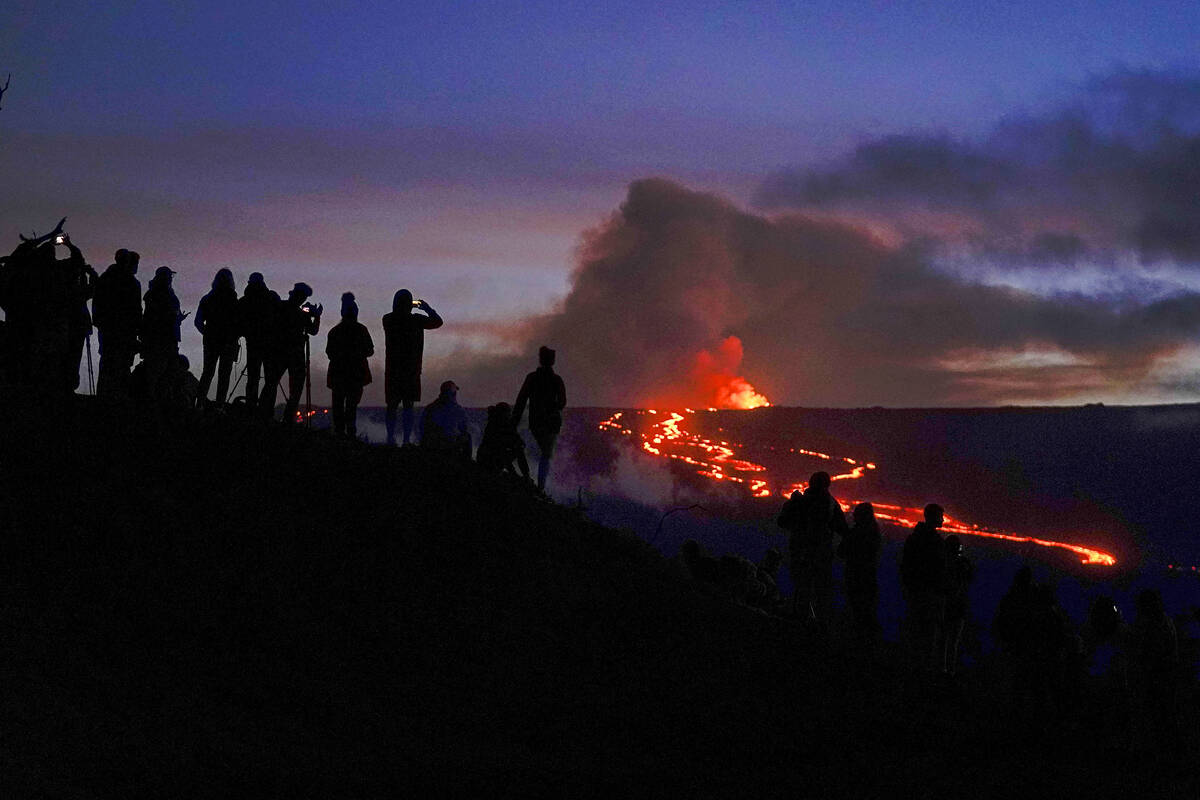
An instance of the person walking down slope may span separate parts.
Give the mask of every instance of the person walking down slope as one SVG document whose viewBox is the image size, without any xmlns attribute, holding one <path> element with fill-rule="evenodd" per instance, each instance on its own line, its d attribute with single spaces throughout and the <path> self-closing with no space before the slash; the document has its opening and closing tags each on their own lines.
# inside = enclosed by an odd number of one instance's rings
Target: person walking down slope
<svg viewBox="0 0 1200 800">
<path fill-rule="evenodd" d="M 270 345 L 276 311 L 281 303 L 279 296 L 267 287 L 262 273 L 254 272 L 249 277 L 242 296 L 237 303 L 237 322 L 238 334 L 246 339 L 246 384 L 244 398 L 248 409 L 253 410 L 257 405 L 259 398 L 259 385 Z"/>
<path fill-rule="evenodd" d="M 367 328 L 357 320 L 359 311 L 353 293 L 345 292 L 341 299 L 341 321 L 330 330 L 327 339 L 326 353 L 329 359 L 327 385 L 332 391 L 332 422 L 335 435 L 346 435 L 353 438 L 357 435 L 356 422 L 357 408 L 362 397 L 364 386 L 372 381 L 368 359 L 374 352 L 373 341 Z"/>
<path fill-rule="evenodd" d="M 539 368 L 527 375 L 514 403 L 513 420 L 514 427 L 519 425 L 527 404 L 529 408 L 529 429 L 539 447 L 539 458 L 537 480 L 538 489 L 544 491 L 557 436 L 562 426 L 562 412 L 566 404 L 565 382 L 553 370 L 557 353 L 545 345 L 539 349 Z"/>
<path fill-rule="evenodd" d="M 385 392 L 387 445 L 395 445 L 396 408 L 402 405 L 403 444 L 409 445 L 414 422 L 414 404 L 420 400 L 420 383 L 423 355 L 424 331 L 440 328 L 444 321 L 433 308 L 423 300 L 414 300 L 410 290 L 402 289 L 394 294 L 392 311 L 384 315 L 382 319 L 385 336 Z M 414 307 L 424 313 L 413 314 Z"/>
<path fill-rule="evenodd" d="M 100 362 L 96 390 L 99 397 L 131 396 L 130 375 L 138 348 L 138 334 L 142 317 L 142 288 L 136 276 L 140 258 L 139 253 L 122 248 L 116 251 L 113 263 L 97 278 L 93 300 L 93 321 L 98 331 Z"/>
<path fill-rule="evenodd" d="M 150 281 L 144 299 L 144 309 L 140 330 L 142 358 L 145 365 L 146 393 L 150 400 L 161 400 L 165 389 L 164 381 L 177 362 L 181 323 L 189 314 L 180 310 L 180 303 L 172 288 L 172 282 L 175 271 L 165 266 L 160 266 Z"/>
<path fill-rule="evenodd" d="M 218 407 L 224 404 L 228 390 L 230 375 L 237 352 L 237 317 L 238 299 L 232 271 L 223 267 L 215 275 L 211 290 L 201 299 L 194 320 L 194 325 L 203 336 L 203 365 L 198 387 L 199 403 L 203 405 L 207 400 L 209 387 L 215 372 L 217 379 L 215 403 Z"/>
</svg>

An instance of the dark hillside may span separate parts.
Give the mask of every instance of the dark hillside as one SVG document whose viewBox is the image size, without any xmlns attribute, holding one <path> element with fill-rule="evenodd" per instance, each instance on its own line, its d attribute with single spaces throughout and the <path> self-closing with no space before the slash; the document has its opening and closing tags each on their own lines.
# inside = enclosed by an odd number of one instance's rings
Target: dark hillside
<svg viewBox="0 0 1200 800">
<path fill-rule="evenodd" d="M 3 554 L 0 576 L 0 795 L 7 797 L 257 796 L 316 797 L 404 796 L 404 789 L 489 796 L 594 793 L 677 796 L 1062 796 L 1123 794 L 1195 796 L 1194 777 L 1179 764 L 1134 762 L 1080 727 L 1048 726 L 1029 732 L 1003 714 L 1004 698 L 979 675 L 956 687 L 917 691 L 889 649 L 868 657 L 698 589 L 637 538 L 597 526 L 508 482 L 410 451 L 379 449 L 285 426 L 257 427 L 224 418 L 151 423 L 94 407 L 83 398 L 71 418 L 38 421 L 9 408 L 0 441 Z"/>
</svg>

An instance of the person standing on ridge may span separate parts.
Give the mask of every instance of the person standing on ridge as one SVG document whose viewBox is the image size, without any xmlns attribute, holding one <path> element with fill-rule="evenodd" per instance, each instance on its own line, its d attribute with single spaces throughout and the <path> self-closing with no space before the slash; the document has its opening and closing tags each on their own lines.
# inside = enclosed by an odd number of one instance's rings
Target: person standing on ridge
<svg viewBox="0 0 1200 800">
<path fill-rule="evenodd" d="M 539 458 L 537 480 L 538 489 L 544 491 L 556 439 L 562 424 L 562 412 L 566 404 L 565 383 L 553 370 L 557 353 L 546 345 L 539 348 L 539 368 L 527 375 L 514 403 L 513 418 L 514 427 L 519 425 L 528 402 L 529 408 L 529 429 L 539 447 Z"/>
<path fill-rule="evenodd" d="M 265 363 L 266 371 L 265 382 L 257 410 L 263 417 L 270 418 L 273 414 L 278 385 L 285 371 L 289 377 L 284 419 L 294 422 L 307 377 L 306 346 L 309 337 L 318 334 L 323 309 L 321 305 L 313 306 L 306 301 L 312 294 L 312 288 L 300 281 L 294 285 L 286 300 L 278 304 L 273 318 L 268 350 Z"/>
<path fill-rule="evenodd" d="M 130 374 L 138 347 L 138 336 L 142 315 L 142 289 L 136 275 L 140 258 L 139 253 L 122 248 L 116 251 L 113 263 L 97 278 L 93 301 L 93 321 L 98 331 L 100 361 L 96 391 L 100 397 L 130 396 Z"/>
<path fill-rule="evenodd" d="M 177 273 L 166 266 L 160 266 L 150 281 L 144 299 L 144 308 L 140 333 L 142 358 L 145 363 L 146 389 L 148 397 L 152 400 L 159 400 L 163 397 L 164 380 L 177 361 L 181 322 L 190 314 L 181 311 L 179 301 L 172 287 L 173 275 Z"/>
<path fill-rule="evenodd" d="M 57 239 L 69 252 L 68 258 L 56 262 L 62 287 L 67 327 L 67 347 L 62 364 L 63 387 L 68 395 L 79 387 L 79 375 L 85 343 L 93 328 L 93 320 L 88 308 L 88 302 L 93 296 L 97 274 L 65 232 Z"/>
<path fill-rule="evenodd" d="M 246 384 L 244 397 L 248 409 L 253 410 L 257 405 L 259 397 L 259 384 L 269 348 L 275 313 L 281 301 L 276 293 L 267 288 L 262 272 L 254 272 L 249 277 L 242 296 L 238 301 L 237 308 L 238 334 L 246 340 Z"/>
<path fill-rule="evenodd" d="M 401 289 L 394 294 L 392 311 L 384 315 L 382 319 L 385 336 L 385 392 L 387 445 L 395 445 L 395 421 L 397 407 L 402 405 L 403 445 L 409 445 L 414 422 L 413 404 L 420 400 L 420 380 L 422 367 L 424 332 L 442 327 L 444 321 L 433 308 L 423 300 L 414 301 L 412 293 L 406 289 Z M 424 313 L 419 315 L 413 314 L 414 307 Z"/>
<path fill-rule="evenodd" d="M 207 400 L 209 387 L 215 372 L 217 377 L 217 386 L 215 402 L 218 407 L 224 404 L 228 390 L 230 374 L 237 354 L 237 315 L 238 299 L 232 271 L 224 267 L 215 274 L 211 290 L 201 299 L 194 320 L 195 328 L 203 334 L 203 367 L 198 386 L 198 401 L 202 406 Z"/>
<path fill-rule="evenodd" d="M 821 625 L 828 625 L 832 618 L 832 567 L 834 551 L 834 533 L 846 536 L 848 529 L 840 503 L 830 494 L 831 478 L 828 472 L 813 473 L 802 496 L 795 491 L 780 514 L 780 524 L 791 533 L 789 540 L 790 567 L 794 590 L 794 609 L 802 616 L 817 620 Z"/>
<path fill-rule="evenodd" d="M 916 525 L 904 543 L 900 568 L 902 585 L 909 616 L 909 626 L 916 667 L 923 670 L 938 670 L 943 662 L 941 650 L 945 604 L 945 544 L 938 530 L 944 524 L 944 511 L 939 504 L 928 504 L 924 510 L 924 520 Z"/>
<path fill-rule="evenodd" d="M 853 510 L 854 527 L 842 539 L 837 552 L 845 561 L 844 580 L 847 599 L 852 612 L 855 627 L 860 633 L 875 634 L 880 630 L 877 616 L 878 596 L 878 581 L 877 576 L 882 540 L 872 503 L 858 503 Z"/>
<path fill-rule="evenodd" d="M 346 291 L 341 298 L 341 321 L 330 330 L 327 339 L 326 353 L 329 359 L 327 375 L 327 385 L 332 391 L 332 421 L 334 434 L 355 438 L 357 408 L 363 393 L 363 389 L 372 379 L 367 359 L 374 353 L 373 341 L 367 328 L 357 321 L 359 310 L 352 293 Z"/>
</svg>

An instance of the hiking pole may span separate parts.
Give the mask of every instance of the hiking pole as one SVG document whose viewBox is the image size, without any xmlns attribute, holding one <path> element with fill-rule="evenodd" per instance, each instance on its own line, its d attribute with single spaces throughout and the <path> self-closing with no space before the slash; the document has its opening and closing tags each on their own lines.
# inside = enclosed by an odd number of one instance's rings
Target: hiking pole
<svg viewBox="0 0 1200 800">
<path fill-rule="evenodd" d="M 95 382 L 92 351 L 91 335 L 90 330 L 86 336 L 88 373 L 89 383 L 89 391 L 91 395 L 95 396 Z"/>
<path fill-rule="evenodd" d="M 306 335 L 305 340 L 305 377 L 306 399 L 306 406 L 305 423 L 306 427 L 311 427 L 312 410 L 311 397 L 310 349 L 310 337 Z"/>
</svg>

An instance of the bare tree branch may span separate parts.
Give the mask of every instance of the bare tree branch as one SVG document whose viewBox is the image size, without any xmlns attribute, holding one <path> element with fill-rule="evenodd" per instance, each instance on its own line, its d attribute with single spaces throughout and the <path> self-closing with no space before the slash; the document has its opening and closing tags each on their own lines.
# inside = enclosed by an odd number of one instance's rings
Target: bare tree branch
<svg viewBox="0 0 1200 800">
<path fill-rule="evenodd" d="M 2 100 L 3 95 L 8 89 L 11 82 L 11 73 L 9 73 L 5 84 L 0 90 L 0 100 Z"/>
</svg>

